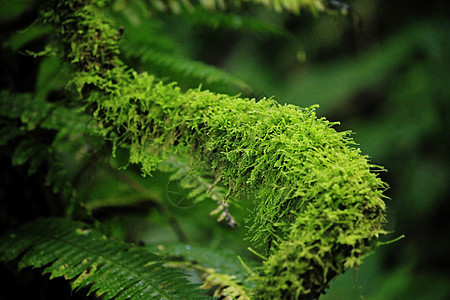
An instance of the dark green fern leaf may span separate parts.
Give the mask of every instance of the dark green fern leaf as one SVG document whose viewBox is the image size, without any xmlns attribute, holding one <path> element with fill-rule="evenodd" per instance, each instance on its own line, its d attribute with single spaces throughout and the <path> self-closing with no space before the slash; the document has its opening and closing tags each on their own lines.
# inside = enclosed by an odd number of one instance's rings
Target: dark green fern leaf
<svg viewBox="0 0 450 300">
<path fill-rule="evenodd" d="M 262 21 L 258 19 L 227 12 L 228 13 L 218 12 L 212 12 L 202 9 L 198 9 L 193 12 L 181 14 L 181 16 L 187 23 L 195 25 L 201 25 L 210 27 L 214 29 L 221 28 L 226 29 L 247 31 L 260 34 L 288 38 L 292 37 L 289 32 L 280 26 Z"/>
<path fill-rule="evenodd" d="M 121 48 L 127 58 L 139 58 L 148 71 L 153 73 L 156 71 L 157 74 L 161 76 L 177 74 L 176 79 L 180 81 L 186 80 L 188 78 L 190 82 L 194 81 L 193 85 L 199 86 L 197 84 L 203 83 L 209 85 L 215 85 L 219 84 L 232 86 L 244 91 L 251 91 L 250 87 L 243 81 L 230 74 L 210 65 L 197 61 L 192 60 L 173 54 L 143 47 L 128 40 L 127 43 L 123 43 Z"/>
<path fill-rule="evenodd" d="M 120 45 L 121 52 L 129 62 L 139 61 L 139 68 L 144 68 L 151 73 L 163 78 L 168 77 L 178 82 L 182 82 L 189 86 L 197 86 L 201 84 L 209 86 L 230 87 L 234 88 L 239 92 L 251 90 L 249 86 L 242 80 L 216 67 L 180 55 L 180 42 L 169 36 L 163 26 L 164 20 L 161 16 L 161 12 L 153 16 L 151 5 L 137 0 L 122 7 L 115 7 L 109 12 L 117 27 L 121 26 L 124 28 L 123 39 Z M 178 15 L 174 18 L 182 18 L 195 24 L 200 24 L 215 27 L 222 27 L 238 29 L 244 27 L 255 32 L 267 33 L 281 35 L 286 34 L 280 28 L 255 20 L 232 15 L 221 14 L 216 16 L 201 8 L 200 10 Z"/>
<path fill-rule="evenodd" d="M 269 9 L 272 9 L 278 12 L 283 11 L 288 11 L 297 14 L 303 11 L 308 11 L 312 13 L 316 13 L 325 10 L 325 0 L 218 0 L 206 1 L 184 0 L 169 0 L 167 1 L 150 1 L 152 8 L 156 11 L 161 11 L 174 13 L 178 13 L 184 11 L 194 11 L 196 6 L 198 6 L 211 11 L 222 10 L 232 7 L 241 7 L 247 4 L 255 4 L 262 5 Z"/>
<path fill-rule="evenodd" d="M 10 48 L 14 51 L 18 51 L 20 49 L 28 43 L 36 39 L 41 38 L 47 34 L 49 34 L 51 29 L 49 26 L 45 26 L 38 24 L 34 24 L 22 31 L 17 32 L 11 36 L 5 41 L 3 45 Z"/>
<path fill-rule="evenodd" d="M 167 264 L 199 272 L 204 281 L 202 288 L 214 288 L 214 296 L 221 297 L 225 297 L 225 299 L 243 299 L 241 300 L 251 299 L 252 291 L 255 283 L 247 280 L 248 276 L 254 272 L 240 258 L 235 252 L 228 249 L 220 249 L 192 244 L 172 243 L 168 244 L 151 246 L 150 249 L 156 248 L 159 254 L 164 255 L 169 262 Z"/>
<path fill-rule="evenodd" d="M 191 243 L 188 244 L 184 243 L 168 243 L 153 246 L 149 246 L 149 249 L 157 250 L 158 254 L 174 260 L 182 260 L 197 263 L 208 268 L 213 268 L 216 272 L 235 276 L 239 281 L 245 281 L 249 272 L 239 259 L 238 254 L 230 249 L 222 249 L 203 246 Z M 246 262 L 246 264 L 252 267 L 256 266 L 254 262 Z"/>
<path fill-rule="evenodd" d="M 90 291 L 107 299 L 208 299 L 198 287 L 190 283 L 181 272 L 165 267 L 161 258 L 144 248 L 132 247 L 109 240 L 99 232 L 83 223 L 57 218 L 48 218 L 36 220 L 6 234 L 0 238 L 0 261 L 9 261 L 20 257 L 19 268 L 32 267 L 36 268 L 45 267 L 44 273 L 50 273 L 52 278 L 64 276 L 66 279 L 73 280 L 72 288 L 90 287 Z"/>
<path fill-rule="evenodd" d="M 2 121 L 0 125 L 0 146 L 2 146 L 6 144 L 17 137 L 21 135 L 21 132 L 19 128 L 13 124 L 8 124 L 7 122 L 3 122 L 3 120 L 0 121 Z"/>
<path fill-rule="evenodd" d="M 0 131 L 5 133 L 0 140 L 0 145 L 5 145 L 9 143 L 14 147 L 14 152 L 12 158 L 12 165 L 23 165 L 29 162 L 28 171 L 29 175 L 34 174 L 44 162 L 48 162 L 48 170 L 46 178 L 46 184 L 51 185 L 54 192 L 61 191 L 66 198 L 70 197 L 72 189 L 60 156 L 57 153 L 56 148 L 59 148 L 81 146 L 75 141 L 81 142 L 82 133 L 86 131 L 89 132 L 90 127 L 85 125 L 87 117 L 80 114 L 76 108 L 71 109 L 58 106 L 52 103 L 47 102 L 40 98 L 33 97 L 29 94 L 19 94 L 15 95 L 11 94 L 6 91 L 0 91 L 0 117 L 11 120 L 5 127 L 0 129 Z M 78 139 L 69 138 L 70 134 L 74 136 L 78 134 Z"/>
</svg>

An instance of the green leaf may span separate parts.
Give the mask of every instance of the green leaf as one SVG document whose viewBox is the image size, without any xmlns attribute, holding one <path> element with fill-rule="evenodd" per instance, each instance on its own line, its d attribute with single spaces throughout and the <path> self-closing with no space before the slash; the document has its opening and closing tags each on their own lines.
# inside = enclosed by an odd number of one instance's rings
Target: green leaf
<svg viewBox="0 0 450 300">
<path fill-rule="evenodd" d="M 144 248 L 134 247 L 109 240 L 98 231 L 83 223 L 61 218 L 47 218 L 33 221 L 3 235 L 0 239 L 0 260 L 9 261 L 21 256 L 19 263 L 19 268 L 32 267 L 36 268 L 45 267 L 44 273 L 50 273 L 52 278 L 63 276 L 67 279 L 73 279 L 73 288 L 90 287 L 90 291 L 107 299 L 207 299 L 203 292 L 187 280 L 181 272 L 165 267 L 161 258 Z"/>
<path fill-rule="evenodd" d="M 138 58 L 148 70 L 154 72 L 156 71 L 163 76 L 168 74 L 175 75 L 175 79 L 185 79 L 194 80 L 197 85 L 201 83 L 212 85 L 215 84 L 228 85 L 232 87 L 236 87 L 241 90 L 250 91 L 250 87 L 242 80 L 216 67 L 208 65 L 204 63 L 186 58 L 173 54 L 146 47 L 142 44 L 134 43 L 130 40 L 128 40 L 120 46 L 127 58 L 132 59 Z"/>
<path fill-rule="evenodd" d="M 35 155 L 44 151 L 45 151 L 42 147 L 42 145 L 36 145 L 34 140 L 28 139 L 24 139 L 26 140 L 22 140 L 16 148 L 14 152 L 14 154 L 12 160 L 13 165 L 19 165 L 23 164 L 29 160 L 32 160 Z"/>
<path fill-rule="evenodd" d="M 51 33 L 51 27 L 43 25 L 34 24 L 27 29 L 17 32 L 4 42 L 4 46 L 8 46 L 15 52 L 34 40 L 41 38 L 47 34 Z"/>
<path fill-rule="evenodd" d="M 158 11 L 162 11 L 175 13 L 179 13 L 183 11 L 192 11 L 199 7 L 213 11 L 218 10 L 222 10 L 232 7 L 230 6 L 239 7 L 245 5 L 243 4 L 251 3 L 265 6 L 268 9 L 274 10 L 278 12 L 285 11 L 291 12 L 297 14 L 305 10 L 314 13 L 325 10 L 325 0 L 248 0 L 226 1 L 221 0 L 201 1 L 183 0 L 170 0 L 166 1 L 154 1 L 151 5 L 154 10 Z"/>
<path fill-rule="evenodd" d="M 15 126 L 12 126 L 9 124 L 4 127 L 0 129 L 0 146 L 6 145 L 8 142 L 21 135 L 22 133 L 20 129 Z"/>
<path fill-rule="evenodd" d="M 254 18 L 231 13 L 217 12 L 219 11 L 213 12 L 202 9 L 197 9 L 196 11 L 188 13 L 181 14 L 187 23 L 195 25 L 202 25 L 211 27 L 214 29 L 221 28 L 239 31 L 244 31 L 246 30 L 255 33 L 284 37 L 285 38 L 292 38 L 292 35 L 282 27 Z"/>
<path fill-rule="evenodd" d="M 247 270 L 245 267 L 240 261 L 237 253 L 229 249 L 222 249 L 203 246 L 193 243 L 168 243 L 166 244 L 160 244 L 153 246 L 149 246 L 149 249 L 156 250 L 158 254 L 174 259 L 174 258 L 197 263 L 207 268 L 213 268 L 216 272 L 236 276 L 238 280 L 243 281 L 246 279 Z M 252 262 L 246 264 L 254 267 L 256 265 Z"/>
<path fill-rule="evenodd" d="M 228 299 L 250 299 L 251 290 L 254 286 L 253 282 L 247 280 L 249 274 L 253 273 L 235 252 L 229 249 L 221 249 L 202 246 L 190 243 L 189 244 L 181 243 L 166 244 L 151 246 L 151 249 L 156 248 L 159 254 L 166 255 L 168 260 L 172 259 L 174 261 L 168 263 L 169 265 L 178 266 L 183 268 L 195 270 L 200 272 L 204 280 L 202 288 L 215 288 L 214 296 L 220 297 L 222 296 Z"/>
</svg>

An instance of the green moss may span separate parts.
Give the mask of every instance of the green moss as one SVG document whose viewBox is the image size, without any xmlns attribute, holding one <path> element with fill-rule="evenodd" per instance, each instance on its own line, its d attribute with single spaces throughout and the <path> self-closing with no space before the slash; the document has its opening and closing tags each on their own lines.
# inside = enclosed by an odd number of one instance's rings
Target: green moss
<svg viewBox="0 0 450 300">
<path fill-rule="evenodd" d="M 349 268 L 359 265 L 362 257 L 368 250 L 373 239 L 384 233 L 382 226 L 385 221 L 383 214 L 385 207 L 382 193 L 387 187 L 376 175 L 374 168 L 354 145 L 349 132 L 338 132 L 331 127 L 335 124 L 315 116 L 314 107 L 303 109 L 290 105 L 279 105 L 274 99 L 244 99 L 196 89 L 183 92 L 174 84 L 164 84 L 146 73 L 139 74 L 123 65 L 117 57 L 117 30 L 110 26 L 93 4 L 82 5 L 82 1 L 58 1 L 57 8 L 44 14 L 44 19 L 60 28 L 59 39 L 63 46 L 66 59 L 80 69 L 72 81 L 86 103 L 86 108 L 98 121 L 98 133 L 112 141 L 115 147 L 124 146 L 130 148 L 130 163 L 141 163 L 143 174 L 150 174 L 169 154 L 176 153 L 190 157 L 192 171 L 202 174 L 212 174 L 220 183 L 229 188 L 228 197 L 253 199 L 255 209 L 248 218 L 249 239 L 269 256 L 256 279 L 255 297 L 267 299 L 315 299 L 323 292 L 332 278 Z"/>
</svg>

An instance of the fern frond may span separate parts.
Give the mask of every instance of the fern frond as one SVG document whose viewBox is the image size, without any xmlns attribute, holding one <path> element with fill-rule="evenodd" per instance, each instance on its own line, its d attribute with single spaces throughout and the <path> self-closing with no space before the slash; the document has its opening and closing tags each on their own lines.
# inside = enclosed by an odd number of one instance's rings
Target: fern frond
<svg viewBox="0 0 450 300">
<path fill-rule="evenodd" d="M 90 292 L 108 299 L 208 299 L 198 287 L 188 282 L 182 273 L 163 266 L 163 261 L 156 255 L 143 248 L 134 247 L 114 242 L 109 240 L 99 232 L 83 223 L 65 219 L 49 218 L 36 220 L 6 234 L 0 238 L 0 261 L 10 261 L 20 256 L 19 268 L 32 267 L 36 268 L 45 267 L 44 273 L 51 273 L 51 278 L 62 277 L 72 281 L 72 288 L 90 287 Z"/>
<path fill-rule="evenodd" d="M 242 80 L 216 67 L 181 56 L 179 52 L 180 45 L 168 35 L 163 33 L 162 22 L 158 16 L 151 16 L 149 4 L 141 1 L 134 1 L 123 7 L 117 8 L 110 14 L 117 26 L 123 26 L 125 30 L 123 40 L 120 44 L 120 50 L 124 57 L 128 61 L 139 61 L 139 66 L 151 73 L 163 78 L 168 77 L 178 82 L 185 83 L 189 86 L 196 86 L 203 84 L 208 86 L 229 87 L 233 88 L 239 91 L 251 91 L 250 87 Z M 253 27 L 262 28 L 261 31 L 268 26 L 257 26 L 252 23 Z M 182 14 L 188 20 L 192 19 L 190 13 L 188 17 Z M 221 23 L 231 23 L 223 20 Z M 197 19 L 201 19 L 199 12 Z"/>
<path fill-rule="evenodd" d="M 179 45 L 176 40 L 175 40 L 164 31 L 164 23 L 158 15 L 152 15 L 150 4 L 145 3 L 146 1 L 141 0 L 131 1 L 132 2 L 121 3 L 125 5 L 115 5 L 109 10 L 107 10 L 109 16 L 114 25 L 118 27 L 122 26 L 124 38 L 136 45 L 139 43 L 147 48 L 155 49 L 155 50 L 172 53 L 177 51 Z M 121 42 L 120 46 L 124 46 Z"/>
<path fill-rule="evenodd" d="M 165 244 L 152 245 L 148 246 L 151 250 L 171 261 L 181 260 L 182 261 L 197 263 L 206 268 L 212 268 L 217 272 L 231 275 L 236 277 L 239 281 L 244 282 L 247 277 L 247 269 L 243 266 L 238 257 L 237 253 L 236 253 L 230 249 L 216 248 L 204 246 L 194 243 L 167 243 Z M 254 262 L 250 262 L 251 267 L 255 266 Z"/>
<path fill-rule="evenodd" d="M 216 287 L 214 294 L 215 297 L 219 297 L 225 300 L 231 300 L 235 299 L 248 300 L 252 299 L 250 295 L 252 294 L 241 285 L 235 282 L 235 277 L 228 274 L 223 274 L 215 272 L 215 270 L 211 269 L 205 269 L 203 275 L 205 279 L 202 288 L 209 288 Z"/>
<path fill-rule="evenodd" d="M 0 146 L 4 146 L 5 145 L 12 140 L 13 140 L 18 137 L 22 134 L 22 132 L 19 127 L 14 124 L 12 124 L 9 122 L 3 122 L 3 120 L 0 120 Z"/>
<path fill-rule="evenodd" d="M 304 10 L 314 13 L 324 11 L 326 7 L 326 0 L 200 0 L 196 1 L 192 0 L 170 0 L 168 1 L 152 1 L 152 9 L 159 11 L 168 11 L 174 13 L 178 13 L 184 11 L 194 11 L 196 6 L 198 6 L 208 10 L 223 10 L 230 7 L 241 7 L 246 4 L 256 4 L 265 6 L 266 8 L 274 10 L 278 12 L 283 11 L 288 11 L 297 14 Z"/>
<path fill-rule="evenodd" d="M 22 165 L 29 162 L 28 175 L 34 174 L 45 160 L 49 166 L 46 178 L 46 184 L 51 185 L 54 192 L 61 191 L 66 198 L 71 197 L 72 187 L 67 176 L 67 172 L 58 153 L 69 149 L 73 150 L 86 144 L 85 136 L 91 135 L 95 132 L 92 124 L 88 122 L 89 117 L 81 113 L 78 108 L 69 108 L 45 101 L 42 97 L 34 97 L 29 94 L 12 94 L 6 91 L 0 91 L 0 117 L 11 120 L 6 127 L 0 130 L 9 132 L 1 138 L 2 145 L 15 140 L 15 149 L 12 158 L 13 165 Z"/>
<path fill-rule="evenodd" d="M 164 256 L 168 260 L 170 265 L 188 269 L 196 270 L 202 274 L 203 281 L 202 288 L 208 289 L 215 288 L 215 297 L 226 297 L 223 299 L 251 299 L 251 283 L 246 280 L 247 270 L 241 263 L 237 254 L 230 250 L 213 248 L 192 244 L 167 244 L 149 247 L 152 249 L 157 249 L 157 253 Z"/>
<path fill-rule="evenodd" d="M 208 10 L 198 9 L 192 12 L 186 13 L 180 15 L 187 23 L 195 25 L 201 25 L 210 27 L 214 29 L 220 28 L 225 29 L 245 31 L 266 35 L 283 37 L 286 38 L 292 38 L 290 33 L 280 26 L 262 21 L 258 19 L 233 13 L 216 11 L 218 12 L 212 12 Z"/>
<path fill-rule="evenodd" d="M 193 86 L 202 83 L 209 85 L 224 85 L 239 88 L 237 89 L 249 92 L 251 89 L 245 82 L 230 74 L 221 70 L 218 68 L 201 62 L 188 59 L 177 55 L 159 51 L 150 48 L 146 48 L 141 45 L 126 40 L 121 47 L 125 56 L 129 59 L 138 58 L 146 69 L 151 73 L 162 74 L 159 76 L 172 75 L 170 78 L 182 81 L 186 81 L 193 82 Z"/>
<path fill-rule="evenodd" d="M 207 26 L 215 29 L 220 28 L 235 30 L 247 30 L 255 33 L 279 36 L 284 37 L 289 37 L 290 33 L 280 26 L 262 21 L 258 19 L 239 14 L 240 11 L 232 12 L 212 11 L 198 3 L 188 3 L 184 1 L 179 5 L 180 9 L 176 11 L 176 16 L 182 18 L 187 24 Z M 112 8 L 114 12 L 111 16 L 117 25 L 121 24 L 127 28 L 132 27 L 144 27 L 151 31 L 151 35 L 155 34 L 154 27 L 158 22 L 160 15 L 166 15 L 160 12 L 174 12 L 169 9 L 165 10 L 155 1 L 136 0 L 136 1 L 129 2 L 124 5 L 117 5 Z M 153 44 L 171 44 L 165 36 L 159 32 L 159 36 L 163 39 L 162 43 L 154 39 Z M 138 35 L 140 40 L 145 43 L 147 36 Z M 164 1 L 168 8 L 170 6 L 170 1 Z"/>
<path fill-rule="evenodd" d="M 29 133 L 34 131 L 49 113 L 49 106 L 32 100 L 31 96 L 27 94 L 12 95 L 5 91 L 0 91 L 0 117 L 11 120 L 0 130 L 8 132 L 2 137 L 0 145 L 5 145 L 14 141 L 14 152 L 12 156 L 12 165 L 22 165 L 29 162 L 28 173 L 30 175 L 35 173 L 41 164 L 45 161 L 49 162 L 50 168 L 46 178 L 46 183 L 53 186 L 54 192 L 62 191 L 64 196 L 69 196 L 71 189 L 65 171 L 50 145 L 53 141 Z"/>
<path fill-rule="evenodd" d="M 308 11 L 314 14 L 316 14 L 325 10 L 325 0 L 244 0 L 244 2 L 248 1 L 250 2 L 257 3 L 263 5 L 268 8 L 273 9 L 278 12 L 283 11 L 288 11 L 297 14 L 304 10 Z"/>
</svg>

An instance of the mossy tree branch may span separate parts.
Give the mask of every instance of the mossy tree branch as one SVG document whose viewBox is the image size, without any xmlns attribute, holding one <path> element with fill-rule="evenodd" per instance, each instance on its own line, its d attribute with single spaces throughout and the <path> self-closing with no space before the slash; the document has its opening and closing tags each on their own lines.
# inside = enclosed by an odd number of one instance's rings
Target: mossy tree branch
<svg viewBox="0 0 450 300">
<path fill-rule="evenodd" d="M 254 200 L 255 209 L 248 221 L 250 240 L 269 255 L 259 275 L 254 278 L 258 283 L 254 293 L 257 298 L 270 299 L 315 299 L 323 293 L 329 281 L 346 269 L 359 265 L 363 256 L 373 244 L 372 240 L 385 232 L 381 229 L 385 220 L 383 213 L 385 206 L 382 193 L 387 187 L 376 175 L 374 168 L 354 145 L 349 132 L 338 132 L 331 127 L 336 124 L 315 116 L 314 108 L 301 109 L 290 105 L 279 105 L 274 99 L 245 99 L 194 89 L 183 92 L 174 84 L 164 84 L 146 73 L 139 74 L 125 66 L 119 59 L 118 42 L 121 32 L 110 25 L 99 9 L 104 1 L 48 1 L 42 19 L 54 25 L 59 33 L 57 37 L 66 57 L 78 70 L 72 81 L 89 110 L 98 121 L 98 132 L 106 138 L 112 140 L 115 147 L 124 146 L 130 148 L 130 163 L 141 163 L 143 174 L 150 174 L 156 166 L 172 153 L 190 156 L 192 173 L 211 174 L 229 189 L 228 197 L 244 197 Z"/>
</svg>

